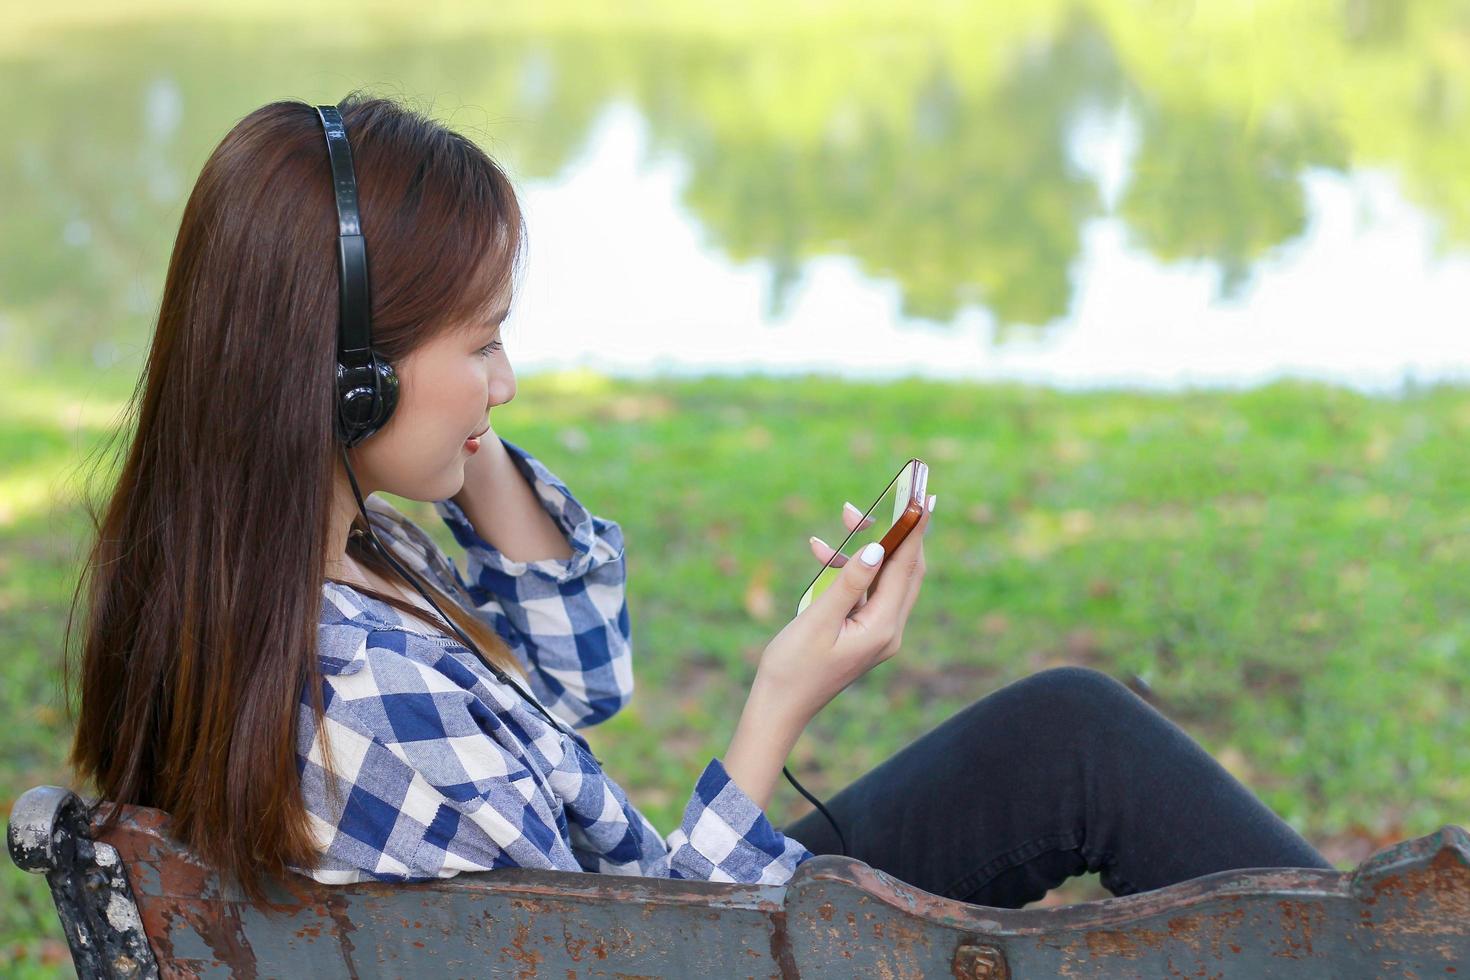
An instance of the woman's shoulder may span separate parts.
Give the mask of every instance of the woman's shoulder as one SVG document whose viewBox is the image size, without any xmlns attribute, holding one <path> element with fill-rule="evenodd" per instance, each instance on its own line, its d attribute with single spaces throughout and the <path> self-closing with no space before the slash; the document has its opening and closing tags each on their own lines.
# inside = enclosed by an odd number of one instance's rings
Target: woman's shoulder
<svg viewBox="0 0 1470 980">
<path fill-rule="evenodd" d="M 420 693 L 461 694 L 468 700 L 480 700 L 497 709 L 507 709 L 514 699 L 490 673 L 453 638 L 440 634 L 430 634 L 413 625 L 406 625 L 393 607 L 340 582 L 324 582 L 322 616 L 318 631 L 318 663 L 329 685 L 339 693 L 350 698 L 395 696 Z"/>
<path fill-rule="evenodd" d="M 406 742 L 429 754 L 419 762 L 423 764 L 436 750 L 429 743 L 457 744 L 467 737 L 480 753 L 490 750 L 479 741 L 489 736 L 505 751 L 520 759 L 530 753 L 552 765 L 571 748 L 563 733 L 538 726 L 515 691 L 494 677 L 470 654 L 448 637 L 431 638 L 378 620 L 366 603 L 375 601 L 330 581 L 324 593 L 329 611 L 324 617 L 318 654 L 325 727 L 355 745 L 381 744 L 390 748 Z M 309 747 L 326 734 L 317 726 L 314 711 L 302 711 L 298 718 L 298 743 Z M 303 689 L 302 705 L 309 703 Z"/>
<path fill-rule="evenodd" d="M 399 656 L 426 656 L 438 660 L 437 653 L 450 639 L 440 632 L 431 632 L 423 625 L 406 617 L 393 606 L 342 582 L 326 579 L 323 585 L 321 611 L 318 630 L 318 651 L 326 672 L 334 674 L 353 674 L 361 668 L 372 651 L 382 651 Z"/>
</svg>

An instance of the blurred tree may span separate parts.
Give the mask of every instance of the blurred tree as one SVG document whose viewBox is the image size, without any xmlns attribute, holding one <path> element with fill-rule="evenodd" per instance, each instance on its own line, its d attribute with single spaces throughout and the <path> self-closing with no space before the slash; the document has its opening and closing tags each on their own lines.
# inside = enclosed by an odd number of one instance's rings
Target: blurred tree
<svg viewBox="0 0 1470 980">
<path fill-rule="evenodd" d="M 341 33 L 337 14 L 259 0 L 222 15 L 123 16 L 100 26 L 44 26 L 44 8 L 22 15 L 0 50 L 0 110 L 9 127 L 0 158 L 6 232 L 0 239 L 0 322 L 41 358 L 90 355 L 98 343 L 144 343 L 183 200 L 202 161 L 233 120 L 272 98 L 332 101 L 356 84 L 400 94 L 481 140 L 520 180 L 556 175 L 583 151 L 597 117 L 612 101 L 630 102 L 650 123 L 652 150 L 688 163 L 684 201 L 715 243 L 736 260 L 767 259 L 775 270 L 771 312 L 780 312 L 812 255 L 851 255 L 867 274 L 896 282 L 908 316 L 947 321 L 968 303 L 987 306 L 1001 329 L 1043 327 L 1068 313 L 1083 224 L 1103 212 L 1095 179 L 1072 161 L 1068 142 L 1080 117 L 1092 111 L 1131 113 L 1139 140 L 1116 213 L 1141 247 L 1163 260 L 1206 259 L 1220 264 L 1225 294 L 1238 290 L 1262 255 L 1302 234 L 1308 217 L 1300 179 L 1306 169 L 1384 168 L 1398 174 L 1406 194 L 1438 219 L 1440 252 L 1470 241 L 1470 4 L 1465 0 L 1284 0 L 1271 4 L 1040 0 L 1022 5 L 911 6 L 873 0 L 800 7 L 759 0 L 735 8 L 669 0 L 628 11 L 553 4 L 466 9 L 433 21 L 378 8 Z"/>
</svg>

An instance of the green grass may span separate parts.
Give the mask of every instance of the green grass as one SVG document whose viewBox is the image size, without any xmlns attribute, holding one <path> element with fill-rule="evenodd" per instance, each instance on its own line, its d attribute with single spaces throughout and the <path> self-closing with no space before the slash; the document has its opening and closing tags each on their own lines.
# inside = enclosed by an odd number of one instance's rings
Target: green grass
<svg viewBox="0 0 1470 980">
<path fill-rule="evenodd" d="M 1335 860 L 1353 865 L 1367 849 L 1470 819 L 1470 614 L 1463 571 L 1470 543 L 1470 390 L 1439 387 L 1381 400 L 1317 385 L 1278 384 L 1243 393 L 1059 393 L 1037 388 L 910 381 L 873 385 L 814 378 L 622 382 L 575 375 L 523 377 L 516 401 L 495 411 L 496 431 L 538 454 L 595 513 L 619 521 L 625 530 L 638 685 L 632 704 L 588 735 L 612 774 L 665 833 L 676 826 L 695 778 L 710 756 L 723 754 L 764 643 L 785 623 L 816 568 L 805 537 L 838 535 L 843 500 L 864 505 L 910 454 L 926 459 L 939 502 L 926 546 L 929 572 L 899 654 L 844 691 L 809 727 L 788 762 L 805 787 L 823 799 L 976 698 L 1050 664 L 1086 663 L 1134 684 Z M 66 496 L 72 471 L 128 393 L 132 378 L 15 378 L 0 399 L 0 622 L 5 643 L 3 804 L 32 784 L 69 781 L 60 764 L 68 734 L 57 693 L 57 649 L 86 521 Z M 5 864 L 0 874 L 0 971 L 46 976 L 69 969 L 45 883 Z M 783 780 L 768 811 L 779 825 L 810 808 Z M 396 499 L 451 551 L 454 542 L 428 506 Z"/>
</svg>

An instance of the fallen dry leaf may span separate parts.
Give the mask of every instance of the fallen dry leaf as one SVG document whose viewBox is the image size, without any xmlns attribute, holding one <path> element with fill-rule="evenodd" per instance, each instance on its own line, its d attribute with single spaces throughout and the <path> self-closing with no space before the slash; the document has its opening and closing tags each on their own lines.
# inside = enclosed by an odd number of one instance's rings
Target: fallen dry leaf
<svg viewBox="0 0 1470 980">
<path fill-rule="evenodd" d="M 763 622 L 772 618 L 775 613 L 775 600 L 769 585 L 772 576 L 771 563 L 764 560 L 756 569 L 749 580 L 744 595 L 744 608 L 752 618 Z"/>
</svg>

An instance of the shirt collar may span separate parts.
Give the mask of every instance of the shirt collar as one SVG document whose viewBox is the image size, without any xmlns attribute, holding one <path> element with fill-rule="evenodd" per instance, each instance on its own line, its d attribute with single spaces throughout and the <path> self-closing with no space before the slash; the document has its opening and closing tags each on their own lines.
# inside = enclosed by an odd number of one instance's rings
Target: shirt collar
<svg viewBox="0 0 1470 980">
<path fill-rule="evenodd" d="M 319 620 L 318 635 L 318 656 L 323 673 L 331 675 L 350 675 L 360 670 L 366 661 L 366 648 L 368 636 L 380 621 L 367 606 L 367 598 L 349 588 L 327 580 L 323 588 L 322 614 Z"/>
</svg>

